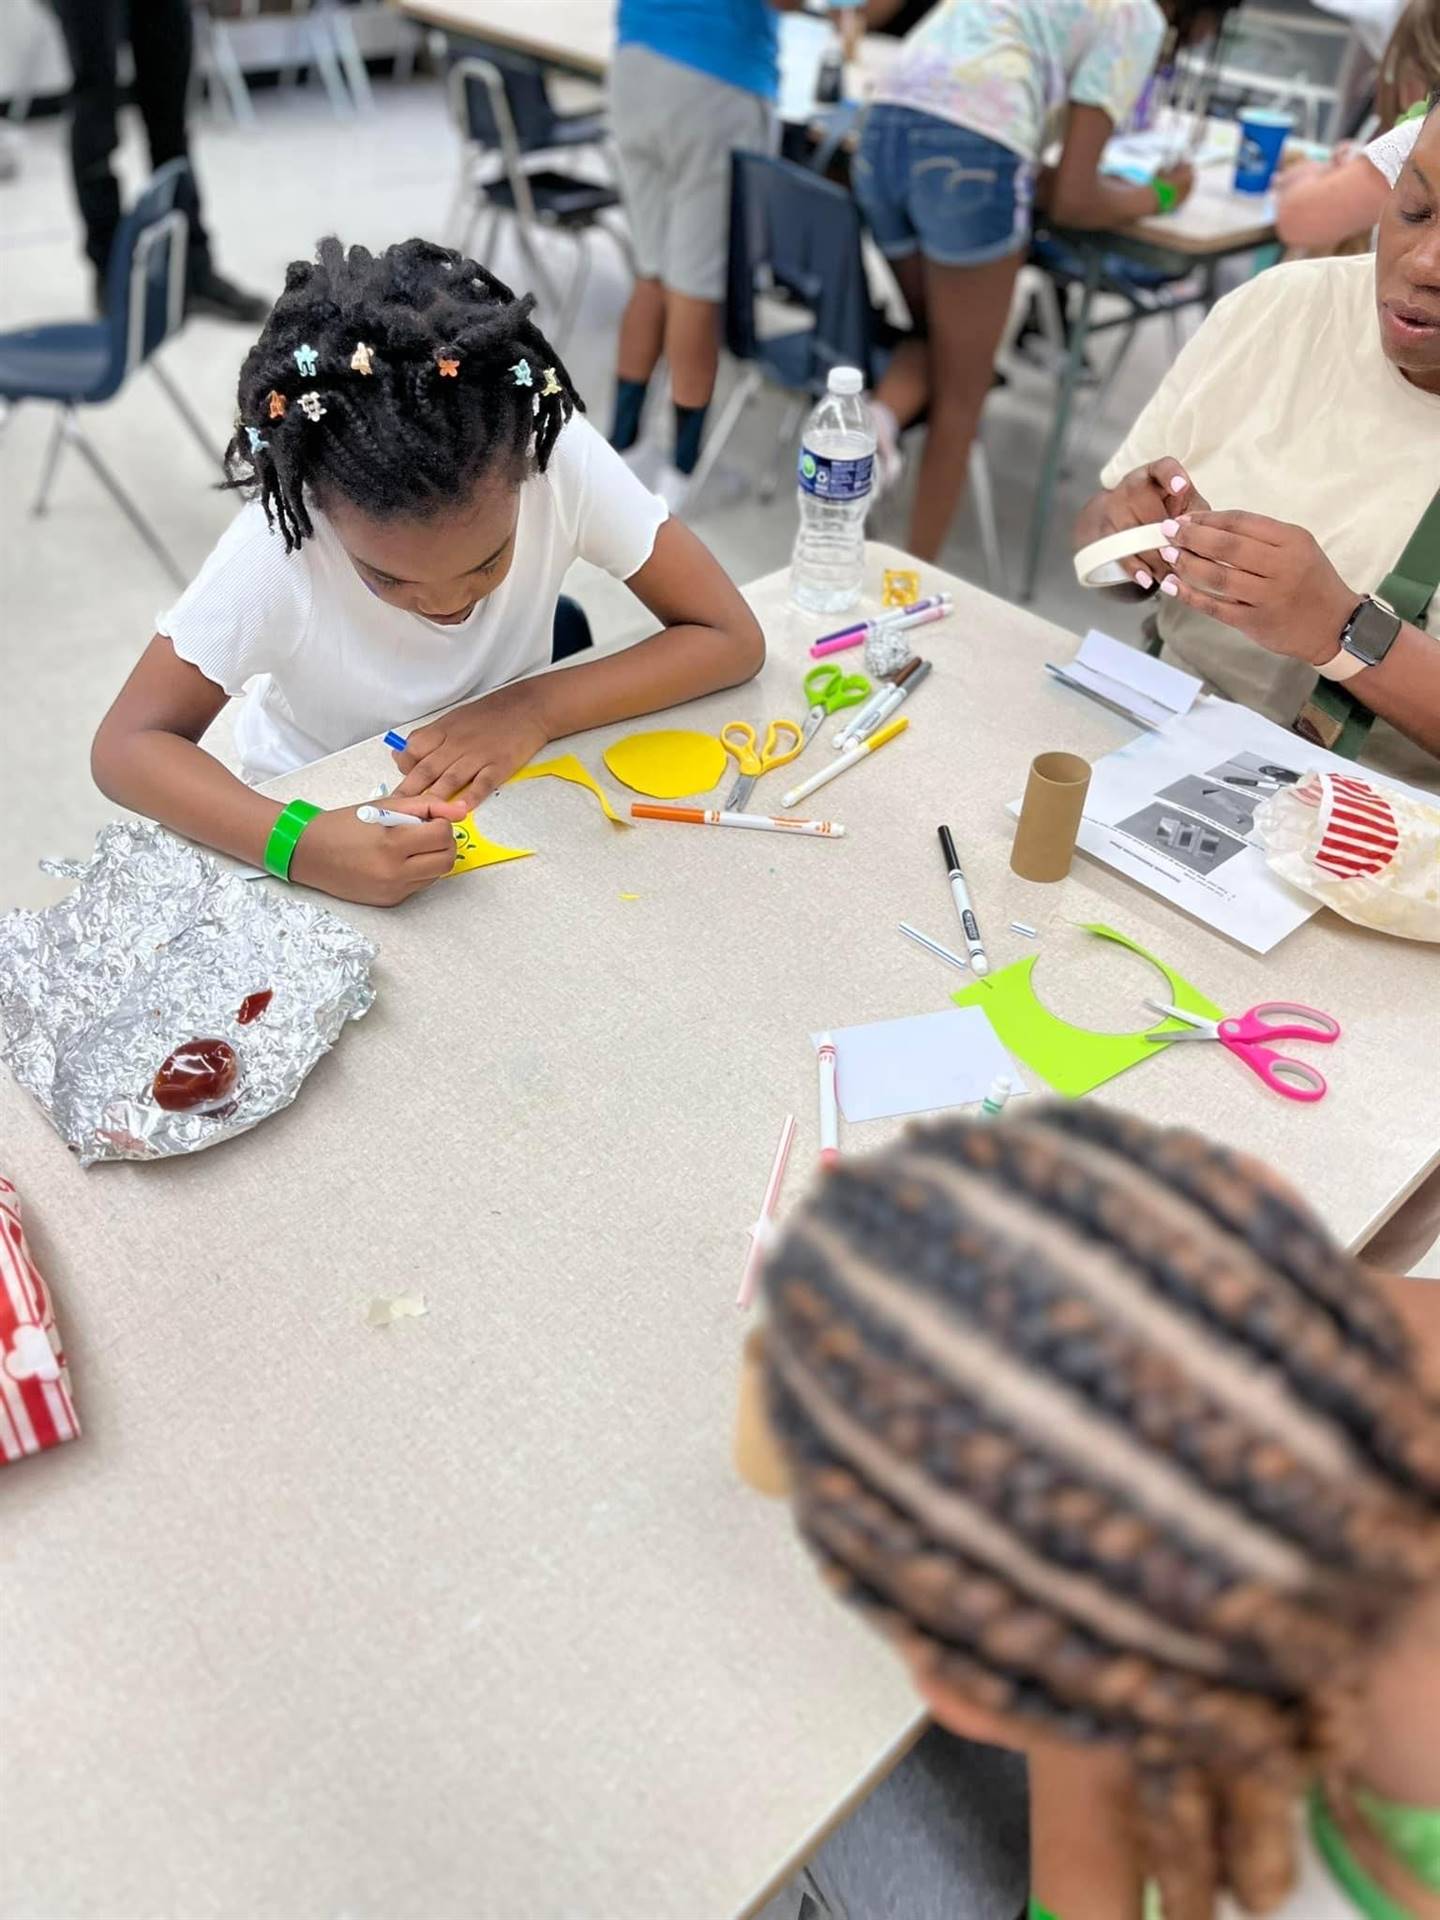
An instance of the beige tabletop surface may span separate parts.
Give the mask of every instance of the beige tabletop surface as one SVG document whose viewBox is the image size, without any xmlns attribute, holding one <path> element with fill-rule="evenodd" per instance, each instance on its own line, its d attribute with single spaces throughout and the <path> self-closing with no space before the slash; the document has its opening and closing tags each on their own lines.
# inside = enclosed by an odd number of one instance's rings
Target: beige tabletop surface
<svg viewBox="0 0 1440 1920">
<path fill-rule="evenodd" d="M 445 881 L 398 912 L 338 909 L 380 944 L 375 1007 L 318 1067 L 293 1107 L 247 1136 L 187 1160 L 80 1170 L 8 1074 L 0 1074 L 0 1169 L 17 1183 L 66 1338 L 84 1438 L 0 1473 L 0 1626 L 4 1647 L 0 1915 L 18 1920 L 722 1920 L 746 1910 L 906 1742 L 916 1708 L 889 1655 L 822 1592 L 779 1509 L 736 1484 L 728 1457 L 742 1323 L 733 1299 L 782 1116 L 800 1119 L 785 1205 L 802 1193 L 818 1152 L 811 1031 L 942 1008 L 961 977 L 899 936 L 902 917 L 948 944 L 957 936 L 934 828 L 953 825 L 995 962 L 1037 950 L 1007 927 L 1017 917 L 1040 928 L 1038 986 L 1058 1012 L 1119 1028 L 1138 1025 L 1150 971 L 1075 929 L 1100 918 L 1154 948 L 1229 1009 L 1281 995 L 1332 1009 L 1347 1031 L 1325 1063 L 1332 1094 L 1309 1109 L 1275 1098 L 1218 1047 L 1176 1047 L 1112 1084 L 1108 1097 L 1155 1119 L 1185 1120 L 1275 1160 L 1352 1242 L 1380 1221 L 1437 1157 L 1440 1092 L 1430 1025 L 1434 953 L 1321 916 L 1259 960 L 1088 861 L 1049 888 L 1010 875 L 1008 802 L 1035 751 L 1064 747 L 1095 757 L 1128 738 L 1127 724 L 1044 674 L 1074 636 L 927 568 L 958 597 L 954 617 L 923 632 L 935 671 L 912 703 L 909 732 L 815 797 L 850 833 L 834 842 L 667 825 L 611 826 L 584 791 L 547 779 L 504 791 L 485 810 L 486 830 L 536 857 Z M 792 611 L 780 573 L 750 590 L 771 650 L 757 684 L 693 704 L 677 724 L 798 716 L 807 643 L 829 624 Z M 329 805 L 364 799 L 391 761 L 364 743 L 276 787 Z M 423 1293 L 427 1315 L 372 1330 L 370 1299 Z M 844 1129 L 846 1151 L 878 1145 L 899 1123 Z M 594 771 L 614 730 L 567 743 Z M 867 607 L 898 553 L 869 553 Z"/>
<path fill-rule="evenodd" d="M 1197 168 L 1194 190 L 1186 202 L 1171 215 L 1150 215 L 1120 231 L 1175 253 L 1202 257 L 1267 245 L 1276 239 L 1273 201 L 1270 196 L 1238 193 L 1233 187 L 1234 157 Z"/>
</svg>

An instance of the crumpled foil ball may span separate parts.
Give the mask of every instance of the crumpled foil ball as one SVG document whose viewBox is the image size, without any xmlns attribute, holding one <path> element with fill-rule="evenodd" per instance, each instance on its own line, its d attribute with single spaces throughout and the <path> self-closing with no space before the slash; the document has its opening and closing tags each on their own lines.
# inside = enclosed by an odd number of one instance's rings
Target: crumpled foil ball
<svg viewBox="0 0 1440 1920">
<path fill-rule="evenodd" d="M 294 1100 L 305 1078 L 349 1020 L 361 1018 L 374 1000 L 369 974 L 378 949 L 328 910 L 281 887 L 223 871 L 215 858 L 148 822 L 116 821 L 101 830 L 89 863 L 46 863 L 48 871 L 79 881 L 66 900 L 38 912 L 16 910 L 0 918 L 0 1054 L 85 1166 L 107 1160 L 150 1159 L 202 1149 L 244 1132 Z M 198 1038 L 223 1038 L 238 1054 L 239 1072 L 230 1103 L 215 1113 L 162 1111 L 151 1095 L 156 1072 L 176 1049 Z M 237 1018 L 246 999 L 269 990 L 273 998 L 251 1025 Z"/>
<path fill-rule="evenodd" d="M 913 650 L 909 634 L 905 632 L 888 632 L 882 628 L 867 639 L 863 654 L 866 671 L 874 678 L 883 678 L 902 666 L 911 656 Z"/>
</svg>

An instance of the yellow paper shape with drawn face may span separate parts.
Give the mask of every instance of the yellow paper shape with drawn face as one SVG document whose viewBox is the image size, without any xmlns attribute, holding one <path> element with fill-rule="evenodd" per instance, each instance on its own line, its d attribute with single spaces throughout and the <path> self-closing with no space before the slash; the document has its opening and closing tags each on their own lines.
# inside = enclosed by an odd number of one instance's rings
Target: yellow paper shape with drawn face
<svg viewBox="0 0 1440 1920">
<path fill-rule="evenodd" d="M 628 828 L 631 824 L 616 813 L 606 794 L 597 781 L 575 754 L 565 754 L 540 763 L 528 765 L 512 776 L 508 784 L 544 777 L 554 777 L 586 789 L 595 796 L 607 817 L 615 824 Z"/>
<path fill-rule="evenodd" d="M 451 870 L 452 875 L 474 869 L 532 856 L 534 850 L 505 847 L 486 838 L 478 832 L 473 812 L 454 827 L 456 850 L 456 858 Z"/>
<path fill-rule="evenodd" d="M 709 792 L 722 779 L 729 758 L 717 737 L 693 731 L 659 730 L 628 735 L 608 748 L 602 757 L 613 776 L 630 789 L 655 799 L 675 799 Z"/>
</svg>

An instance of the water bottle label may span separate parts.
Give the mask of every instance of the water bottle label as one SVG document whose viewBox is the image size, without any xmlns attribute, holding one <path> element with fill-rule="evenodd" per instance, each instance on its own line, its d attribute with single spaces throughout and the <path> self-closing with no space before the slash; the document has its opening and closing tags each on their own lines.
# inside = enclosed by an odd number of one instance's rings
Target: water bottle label
<svg viewBox="0 0 1440 1920">
<path fill-rule="evenodd" d="M 841 502 L 860 500 L 868 496 L 872 487 L 874 455 L 866 454 L 857 459 L 831 459 L 802 447 L 797 466 L 798 485 L 806 492 L 816 497 Z"/>
</svg>

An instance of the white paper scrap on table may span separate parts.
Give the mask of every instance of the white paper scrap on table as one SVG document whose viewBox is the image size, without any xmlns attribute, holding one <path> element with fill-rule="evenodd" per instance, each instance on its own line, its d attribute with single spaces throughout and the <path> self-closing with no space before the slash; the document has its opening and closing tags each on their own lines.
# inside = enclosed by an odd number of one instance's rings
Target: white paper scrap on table
<svg viewBox="0 0 1440 1920">
<path fill-rule="evenodd" d="M 424 1316 L 429 1312 L 424 1296 L 412 1294 L 403 1294 L 389 1298 L 375 1298 L 369 1302 L 366 1314 L 366 1324 L 373 1328 L 386 1327 L 401 1319 Z"/>
<path fill-rule="evenodd" d="M 1256 953 L 1266 953 L 1320 910 L 1318 903 L 1271 872 L 1254 826 L 1256 811 L 1267 798 L 1312 770 L 1356 776 L 1432 805 L 1434 796 L 1366 770 L 1296 736 L 1243 706 L 1205 696 L 1188 712 L 1095 762 L 1077 842 L 1082 850 Z"/>
<path fill-rule="evenodd" d="M 1049 668 L 1056 677 L 1111 706 L 1118 707 L 1145 725 L 1153 728 L 1190 711 L 1203 686 L 1201 680 L 1097 629 L 1089 630 L 1072 662 Z"/>
<path fill-rule="evenodd" d="M 955 1008 L 835 1030 L 831 1034 L 837 1050 L 837 1091 L 842 1115 L 848 1124 L 976 1104 L 984 1100 L 997 1076 L 1007 1076 L 1016 1095 L 1029 1090 L 981 1008 Z M 814 1034 L 811 1041 L 818 1049 L 820 1034 Z"/>
</svg>

